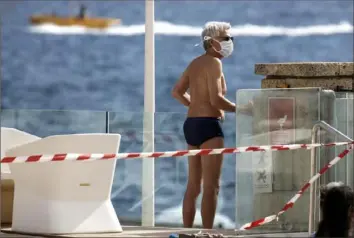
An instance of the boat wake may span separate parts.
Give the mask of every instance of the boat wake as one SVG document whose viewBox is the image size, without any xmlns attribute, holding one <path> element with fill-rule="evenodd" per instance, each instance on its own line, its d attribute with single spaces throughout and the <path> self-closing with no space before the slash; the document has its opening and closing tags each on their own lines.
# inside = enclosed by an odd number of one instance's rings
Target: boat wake
<svg viewBox="0 0 354 238">
<path fill-rule="evenodd" d="M 341 22 L 337 24 L 315 25 L 306 26 L 290 27 L 263 25 L 265 26 L 248 24 L 243 25 L 233 26 L 231 31 L 234 36 L 253 36 L 258 37 L 281 36 L 285 36 L 294 37 L 299 36 L 322 35 L 345 34 L 352 34 L 353 30 L 353 25 L 348 22 Z M 89 29 L 79 26 L 63 27 L 50 24 L 44 24 L 46 25 L 34 26 L 29 27 L 29 31 L 33 33 L 46 34 L 69 35 L 85 34 L 98 35 L 117 35 L 126 36 L 143 35 L 145 31 L 145 26 L 144 24 L 124 26 L 126 25 L 112 26 L 103 30 Z M 155 33 L 160 35 L 187 36 L 199 36 L 202 30 L 202 27 L 183 25 L 179 25 L 168 22 L 160 21 L 155 21 Z"/>
</svg>

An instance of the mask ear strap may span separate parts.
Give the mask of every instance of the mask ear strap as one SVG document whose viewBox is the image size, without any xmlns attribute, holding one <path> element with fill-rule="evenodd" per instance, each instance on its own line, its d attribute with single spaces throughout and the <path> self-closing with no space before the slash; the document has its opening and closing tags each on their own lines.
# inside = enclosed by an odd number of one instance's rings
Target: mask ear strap
<svg viewBox="0 0 354 238">
<path fill-rule="evenodd" d="M 202 41 L 201 41 L 198 43 L 194 45 L 194 47 L 198 46 L 202 43 L 207 40 L 212 39 L 210 36 L 205 36 Z"/>
<path fill-rule="evenodd" d="M 196 46 L 202 45 L 200 44 L 204 41 L 200 41 L 200 42 L 194 45 L 194 47 L 198 47 Z"/>
</svg>

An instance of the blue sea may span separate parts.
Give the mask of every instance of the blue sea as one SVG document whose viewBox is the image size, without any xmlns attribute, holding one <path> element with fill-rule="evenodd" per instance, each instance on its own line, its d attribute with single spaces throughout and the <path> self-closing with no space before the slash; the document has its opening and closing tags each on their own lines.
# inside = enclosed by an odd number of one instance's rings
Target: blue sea
<svg viewBox="0 0 354 238">
<path fill-rule="evenodd" d="M 144 81 L 144 35 L 145 1 L 1 1 L 1 88 L 2 126 L 14 127 L 41 136 L 68 133 L 102 132 L 106 130 L 106 111 L 111 111 L 109 118 L 109 132 L 123 134 L 120 152 L 138 152 L 142 150 L 142 129 Z M 185 149 L 182 127 L 186 109 L 170 96 L 171 89 L 189 62 L 195 57 L 203 53 L 203 49 L 194 45 L 200 42 L 201 29 L 207 21 L 228 21 L 233 25 L 232 33 L 235 37 L 235 50 L 233 55 L 223 61 L 228 90 L 227 97 L 234 102 L 237 89 L 260 89 L 262 76 L 254 75 L 254 64 L 259 63 L 269 63 L 307 61 L 353 61 L 353 2 L 344 0 L 329 1 L 325 0 L 263 1 L 211 1 L 165 1 L 155 1 L 156 92 L 155 137 L 155 150 L 160 151 Z M 157 222 L 169 220 L 181 222 L 180 210 L 187 176 L 187 162 L 185 158 L 167 158 L 156 161 L 155 207 Z M 141 160 L 120 161 L 117 165 L 112 194 L 112 200 L 119 217 L 139 220 L 141 212 Z M 80 3 L 85 3 L 91 16 L 120 18 L 123 25 L 111 27 L 104 31 L 90 30 L 79 27 L 60 27 L 52 25 L 30 26 L 27 19 L 32 15 L 55 12 L 59 15 L 77 14 Z M 238 222 L 235 216 L 235 156 L 227 155 L 224 164 L 217 222 L 231 228 Z M 235 115 L 228 113 L 224 127 L 227 147 L 234 147 L 236 142 Z"/>
</svg>

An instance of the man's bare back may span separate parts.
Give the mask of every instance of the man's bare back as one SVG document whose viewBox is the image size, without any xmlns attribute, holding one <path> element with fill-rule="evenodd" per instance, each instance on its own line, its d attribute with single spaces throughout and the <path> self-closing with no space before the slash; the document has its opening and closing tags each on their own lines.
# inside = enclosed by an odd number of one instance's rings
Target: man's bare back
<svg viewBox="0 0 354 238">
<path fill-rule="evenodd" d="M 208 78 L 213 74 L 215 74 L 215 61 L 219 60 L 211 56 L 205 54 L 200 56 L 193 60 L 187 68 L 186 73 L 189 79 L 189 91 L 191 100 L 188 112 L 188 117 L 210 117 L 223 118 L 224 114 L 223 110 L 219 109 L 212 105 L 211 100 L 210 94 L 208 86 Z M 222 74 L 222 93 L 225 94 L 226 93 L 226 89 L 225 80 Z"/>
<path fill-rule="evenodd" d="M 188 117 L 205 117 L 224 118 L 224 110 L 230 112 L 235 112 L 236 108 L 235 104 L 224 97 L 226 93 L 226 85 L 224 75 L 222 71 L 222 64 L 220 59 L 208 54 L 203 54 L 192 61 L 182 75 L 180 80 L 176 85 L 173 91 L 181 103 L 189 107 L 188 113 Z M 189 94 L 184 92 L 189 88 Z"/>
</svg>

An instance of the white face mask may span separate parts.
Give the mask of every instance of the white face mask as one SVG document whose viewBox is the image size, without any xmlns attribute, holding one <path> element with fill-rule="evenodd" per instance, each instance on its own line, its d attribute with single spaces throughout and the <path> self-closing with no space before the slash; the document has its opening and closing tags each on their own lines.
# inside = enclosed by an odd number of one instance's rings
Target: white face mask
<svg viewBox="0 0 354 238">
<path fill-rule="evenodd" d="M 221 47 L 221 50 L 217 52 L 220 53 L 223 57 L 227 57 L 231 55 L 233 51 L 234 47 L 233 42 L 231 39 L 227 41 L 223 41 L 219 42 Z"/>
<path fill-rule="evenodd" d="M 221 49 L 222 50 L 218 51 L 214 48 L 215 51 L 219 53 L 224 57 L 226 58 L 227 57 L 231 55 L 234 49 L 234 45 L 232 40 L 230 39 L 227 41 L 220 41 L 222 42 L 217 41 L 220 43 Z M 212 39 L 211 37 L 207 36 L 203 38 L 205 39 L 203 40 L 207 40 Z"/>
</svg>

